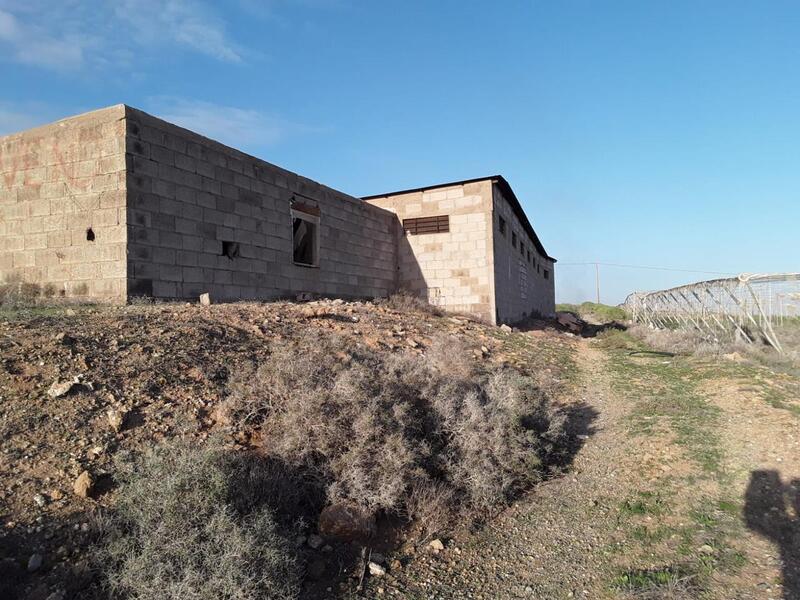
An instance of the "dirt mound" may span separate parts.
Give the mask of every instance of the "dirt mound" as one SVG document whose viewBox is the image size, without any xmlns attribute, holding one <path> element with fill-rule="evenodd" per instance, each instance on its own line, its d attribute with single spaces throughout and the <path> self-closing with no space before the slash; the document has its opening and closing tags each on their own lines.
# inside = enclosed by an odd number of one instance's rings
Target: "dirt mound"
<svg viewBox="0 0 800 600">
<path fill-rule="evenodd" d="M 269 357 L 270 349 L 308 334 L 309 328 L 342 336 L 355 346 L 381 353 L 430 353 L 437 337 L 452 336 L 462 340 L 471 360 L 493 365 L 512 365 L 538 379 L 544 389 L 553 389 L 564 374 L 563 353 L 572 342 L 552 330 L 536 335 L 537 356 L 520 356 L 518 340 L 527 334 L 509 334 L 463 317 L 394 310 L 389 304 L 321 300 L 302 304 L 291 303 L 210 305 L 171 304 L 100 308 L 63 308 L 9 315 L 0 325 L 0 435 L 3 451 L 0 460 L 0 505 L 3 509 L 0 536 L 0 573 L 6 584 L 45 597 L 68 582 L 78 590 L 89 578 L 88 552 L 96 542 L 94 520 L 115 501 L 114 456 L 124 452 L 138 453 L 172 436 L 203 441 L 212 436 L 222 436 L 228 448 L 246 451 L 258 445 L 257 432 L 232 425 L 222 407 L 227 396 L 230 376 L 242 365 L 259 363 Z"/>
</svg>

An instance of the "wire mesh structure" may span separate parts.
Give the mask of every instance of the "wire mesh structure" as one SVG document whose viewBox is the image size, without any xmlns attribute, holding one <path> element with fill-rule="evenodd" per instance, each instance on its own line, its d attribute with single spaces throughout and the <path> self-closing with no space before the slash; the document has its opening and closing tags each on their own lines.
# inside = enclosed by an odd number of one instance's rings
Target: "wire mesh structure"
<svg viewBox="0 0 800 600">
<path fill-rule="evenodd" d="M 779 274 L 743 274 L 736 277 L 704 281 L 655 292 L 637 292 L 629 295 L 624 304 L 634 320 L 659 329 L 693 329 L 699 331 L 708 341 L 740 340 L 750 343 L 766 343 L 782 354 L 780 331 L 786 326 L 800 325 L 800 273 Z"/>
</svg>

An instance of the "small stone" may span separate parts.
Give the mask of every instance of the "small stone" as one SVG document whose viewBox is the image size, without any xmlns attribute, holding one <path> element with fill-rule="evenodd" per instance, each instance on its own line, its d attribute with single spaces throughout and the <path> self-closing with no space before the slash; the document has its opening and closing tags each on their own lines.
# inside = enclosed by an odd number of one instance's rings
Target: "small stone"
<svg viewBox="0 0 800 600">
<path fill-rule="evenodd" d="M 714 551 L 713 547 L 707 544 L 703 544 L 705 545 L 700 546 L 698 550 L 700 553 L 705 554 L 709 554 L 709 555 L 714 553 Z"/>
<path fill-rule="evenodd" d="M 27 566 L 27 570 L 30 572 L 34 572 L 38 570 L 42 566 L 43 562 L 43 556 L 37 553 L 32 555 L 31 555 L 28 561 Z"/>
<path fill-rule="evenodd" d="M 122 429 L 126 415 L 126 412 L 117 408 L 110 408 L 106 414 L 109 425 L 114 432 L 118 432 Z"/>
<path fill-rule="evenodd" d="M 428 547 L 436 553 L 437 553 L 444 550 L 444 545 L 440 539 L 435 539 L 428 544 Z"/>
<path fill-rule="evenodd" d="M 402 563 L 400 560 L 396 559 L 391 562 L 391 563 L 390 567 L 392 571 L 395 571 L 402 570 Z"/>
<path fill-rule="evenodd" d="M 512 332 L 513 330 L 511 327 L 506 324 L 502 324 L 500 327 L 501 331 L 508 333 Z"/>
<path fill-rule="evenodd" d="M 64 381 L 66 382 L 55 381 L 50 387 L 47 392 L 51 398 L 56 398 L 61 397 L 69 393 L 73 388 L 75 384 L 73 381 Z"/>
<path fill-rule="evenodd" d="M 386 569 L 382 566 L 376 562 L 370 561 L 368 564 L 370 575 L 377 577 L 383 577 L 386 573 Z"/>
<path fill-rule="evenodd" d="M 36 494 L 35 496 L 34 494 L 33 500 L 37 507 L 43 507 L 47 504 L 47 499 L 44 495 L 40 494 Z"/>
<path fill-rule="evenodd" d="M 91 475 L 88 471 L 84 470 L 75 481 L 73 487 L 74 492 L 78 497 L 86 498 L 90 496 L 93 491 L 94 482 Z"/>
<path fill-rule="evenodd" d="M 370 558 L 373 562 L 380 564 L 385 564 L 386 562 L 386 557 L 382 554 L 378 552 L 375 552 L 371 553 Z"/>
<path fill-rule="evenodd" d="M 209 293 L 202 293 L 204 294 L 200 294 L 199 299 L 200 304 L 204 306 L 208 306 L 212 304 L 211 298 Z"/>
<path fill-rule="evenodd" d="M 321 548 L 324 543 L 324 539 L 320 536 L 316 534 L 311 534 L 308 538 L 307 542 L 308 546 L 315 550 Z"/>
</svg>

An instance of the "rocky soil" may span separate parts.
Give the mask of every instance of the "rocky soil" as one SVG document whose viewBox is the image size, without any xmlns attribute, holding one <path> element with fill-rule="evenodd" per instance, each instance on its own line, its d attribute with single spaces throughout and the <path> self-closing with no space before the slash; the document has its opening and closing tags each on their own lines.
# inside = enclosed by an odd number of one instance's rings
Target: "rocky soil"
<svg viewBox="0 0 800 600">
<path fill-rule="evenodd" d="M 264 360 L 275 345 L 305 334 L 310 327 L 336 332 L 377 351 L 425 353 L 435 336 L 447 335 L 463 339 L 472 350 L 473 360 L 513 364 L 536 376 L 545 388 L 558 389 L 573 342 L 542 323 L 535 324 L 541 350 L 533 363 L 512 339 L 516 334 L 457 316 L 437 316 L 429 311 L 397 310 L 383 303 L 324 301 L 300 303 L 249 303 L 221 305 L 173 304 L 99 308 L 87 307 L 25 310 L 5 313 L 0 323 L 0 586 L 28 598 L 80 597 L 80 591 L 91 579 L 87 557 L 96 541 L 94 523 L 114 501 L 114 456 L 122 452 L 135 452 L 173 436 L 192 437 L 201 442 L 212 435 L 223 435 L 232 450 L 247 451 L 256 445 L 252 431 L 232 429 L 221 410 L 230 373 L 246 364 Z M 347 577 L 332 547 L 312 535 L 302 544 L 310 575 L 328 573 L 324 580 L 310 586 L 309 595 L 329 596 L 358 584 Z"/>
<path fill-rule="evenodd" d="M 584 338 L 560 331 L 557 325 L 537 321 L 520 331 L 490 326 L 461 317 L 394 308 L 387 304 L 322 301 L 303 303 L 201 305 L 174 304 L 102 308 L 77 308 L 7 313 L 0 322 L 0 597 L 63 600 L 81 597 L 92 576 L 87 558 L 96 543 L 95 524 L 115 501 L 114 457 L 178 436 L 202 440 L 221 434 L 232 451 L 248 451 L 257 446 L 256 432 L 232 428 L 220 410 L 231 374 L 243 365 L 267 358 L 272 348 L 314 328 L 338 332 L 359 344 L 384 352 L 426 353 L 438 336 L 454 336 L 466 343 L 473 360 L 513 365 L 533 376 L 568 416 L 570 453 L 550 478 L 506 510 L 438 539 L 424 539 L 382 526 L 370 546 L 346 548 L 324 538 L 313 525 L 296 543 L 307 574 L 304 598 L 336 598 L 800 598 L 800 483 L 800 380 L 792 375 L 734 361 L 635 354 L 643 348 L 622 333 L 598 328 L 599 338 Z"/>
</svg>

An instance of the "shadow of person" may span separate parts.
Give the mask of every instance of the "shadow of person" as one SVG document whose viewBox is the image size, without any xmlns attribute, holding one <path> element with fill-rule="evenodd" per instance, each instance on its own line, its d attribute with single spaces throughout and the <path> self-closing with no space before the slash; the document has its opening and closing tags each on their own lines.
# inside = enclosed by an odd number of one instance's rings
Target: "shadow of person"
<svg viewBox="0 0 800 600">
<path fill-rule="evenodd" d="M 788 486 L 782 483 L 778 472 L 773 470 L 758 470 L 752 472 L 745 495 L 744 518 L 746 526 L 750 529 L 768 539 L 778 546 L 781 555 L 783 590 L 783 599 L 788 600 L 800 600 L 800 479 L 794 479 Z"/>
</svg>

